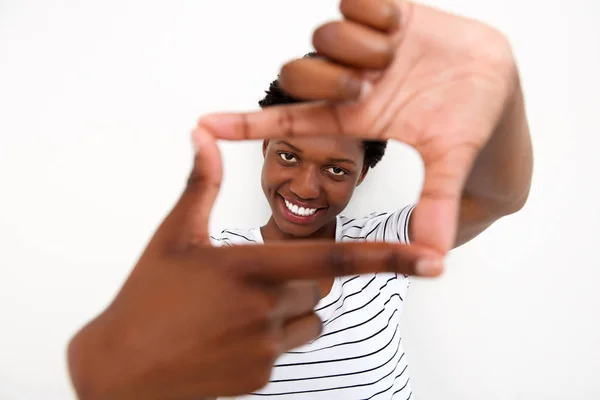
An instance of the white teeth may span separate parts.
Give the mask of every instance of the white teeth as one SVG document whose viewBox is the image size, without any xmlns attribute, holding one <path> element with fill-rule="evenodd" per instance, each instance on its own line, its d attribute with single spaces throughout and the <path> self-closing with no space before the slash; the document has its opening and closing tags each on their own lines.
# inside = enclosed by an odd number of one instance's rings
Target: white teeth
<svg viewBox="0 0 600 400">
<path fill-rule="evenodd" d="M 314 214 L 317 210 L 316 208 L 309 208 L 299 207 L 284 199 L 287 208 L 294 214 L 301 216 L 309 216 Z"/>
</svg>

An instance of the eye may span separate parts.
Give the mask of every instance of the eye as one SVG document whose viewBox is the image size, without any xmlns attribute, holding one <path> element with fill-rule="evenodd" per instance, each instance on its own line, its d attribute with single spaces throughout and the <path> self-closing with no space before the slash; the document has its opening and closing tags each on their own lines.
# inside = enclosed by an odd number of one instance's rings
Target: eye
<svg viewBox="0 0 600 400">
<path fill-rule="evenodd" d="M 282 153 L 279 153 L 280 158 L 286 162 L 294 162 L 298 161 L 296 157 L 291 153 L 284 152 L 280 152 Z"/>
<path fill-rule="evenodd" d="M 342 169 L 338 167 L 330 167 L 326 170 L 331 174 L 337 176 L 342 176 L 347 174 L 347 172 Z"/>
</svg>

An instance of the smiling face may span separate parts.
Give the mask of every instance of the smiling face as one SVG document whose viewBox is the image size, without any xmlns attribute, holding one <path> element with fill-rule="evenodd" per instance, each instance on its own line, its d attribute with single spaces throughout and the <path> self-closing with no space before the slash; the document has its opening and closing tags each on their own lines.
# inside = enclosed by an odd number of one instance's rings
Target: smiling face
<svg viewBox="0 0 600 400">
<path fill-rule="evenodd" d="M 308 238 L 331 238 L 335 231 L 335 218 L 348 204 L 356 187 L 365 177 L 367 169 L 364 165 L 364 148 L 361 140 L 345 137 L 316 137 L 312 138 L 297 138 L 265 141 L 263 145 L 264 163 L 262 173 L 262 187 L 272 210 L 272 218 L 263 230 L 263 235 L 279 239 Z"/>
</svg>

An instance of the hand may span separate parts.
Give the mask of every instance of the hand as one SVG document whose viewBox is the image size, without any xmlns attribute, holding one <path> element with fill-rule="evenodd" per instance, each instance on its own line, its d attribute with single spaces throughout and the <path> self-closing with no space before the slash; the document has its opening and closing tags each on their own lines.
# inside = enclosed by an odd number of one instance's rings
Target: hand
<svg viewBox="0 0 600 400">
<path fill-rule="evenodd" d="M 425 245 L 444 253 L 451 248 L 455 240 L 460 199 L 464 185 L 475 159 L 512 105 L 519 87 L 517 70 L 508 41 L 497 31 L 480 23 L 409 2 L 398 0 L 341 0 L 341 11 L 346 20 L 325 24 L 316 30 L 313 39 L 314 46 L 326 59 L 302 59 L 290 62 L 283 67 L 279 79 L 283 89 L 295 97 L 325 101 L 273 107 L 254 113 L 211 115 L 200 120 L 199 127 L 222 139 L 252 139 L 291 135 L 348 135 L 376 139 L 395 139 L 414 147 L 421 155 L 425 168 L 425 178 L 418 205 L 411 218 L 411 242 Z"/>
<path fill-rule="evenodd" d="M 209 245 L 208 220 L 222 177 L 220 154 L 213 138 L 199 129 L 194 136 L 198 150 L 192 174 L 182 197 L 157 231 L 121 290 L 108 308 L 76 335 L 69 347 L 69 366 L 73 383 L 80 399 L 181 399 L 239 395 L 259 389 L 268 382 L 274 362 L 280 354 L 316 338 L 321 331 L 321 322 L 313 310 L 321 297 L 314 279 L 386 271 L 418 275 L 417 262 L 433 258 L 433 269 L 424 275 L 437 275 L 442 269 L 436 253 L 418 247 L 379 243 L 344 245 L 322 242 L 292 244 L 214 248 Z"/>
</svg>

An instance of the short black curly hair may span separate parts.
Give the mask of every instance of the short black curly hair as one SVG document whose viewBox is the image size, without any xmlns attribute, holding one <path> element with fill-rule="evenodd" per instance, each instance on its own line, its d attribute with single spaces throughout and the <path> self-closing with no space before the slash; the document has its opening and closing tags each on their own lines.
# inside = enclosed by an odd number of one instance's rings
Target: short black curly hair
<svg viewBox="0 0 600 400">
<path fill-rule="evenodd" d="M 258 103 L 261 108 L 278 105 L 305 102 L 306 100 L 297 99 L 289 95 L 282 90 L 279 85 L 279 82 L 276 78 L 270 85 L 264 98 L 258 102 Z M 387 141 L 377 141 L 363 140 L 364 156 L 364 164 L 371 168 L 375 167 L 381 160 L 386 151 Z M 305 55 L 304 58 L 311 57 L 309 58 L 320 57 L 316 52 L 312 52 Z"/>
</svg>

